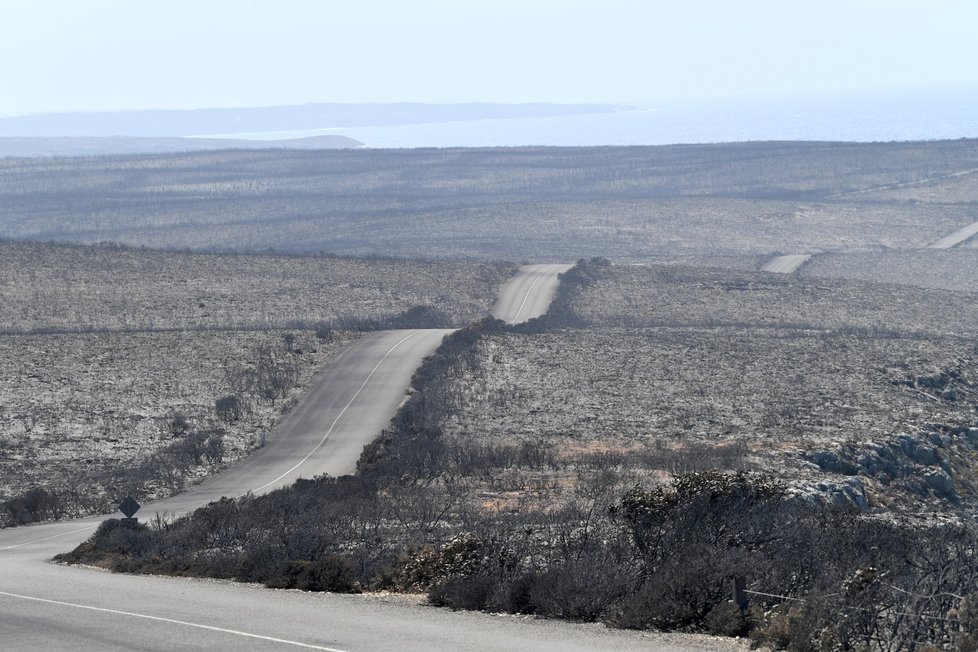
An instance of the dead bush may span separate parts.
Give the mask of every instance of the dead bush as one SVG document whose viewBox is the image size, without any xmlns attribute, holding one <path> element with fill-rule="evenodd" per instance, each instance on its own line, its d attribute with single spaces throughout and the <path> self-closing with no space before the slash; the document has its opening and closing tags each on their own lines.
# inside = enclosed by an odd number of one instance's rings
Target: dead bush
<svg viewBox="0 0 978 652">
<path fill-rule="evenodd" d="M 314 561 L 293 561 L 288 563 L 282 573 L 265 581 L 265 585 L 270 588 L 298 589 L 308 591 L 323 591 L 343 593 L 360 593 L 360 586 L 356 579 L 352 562 L 348 557 L 333 554 Z"/>
</svg>

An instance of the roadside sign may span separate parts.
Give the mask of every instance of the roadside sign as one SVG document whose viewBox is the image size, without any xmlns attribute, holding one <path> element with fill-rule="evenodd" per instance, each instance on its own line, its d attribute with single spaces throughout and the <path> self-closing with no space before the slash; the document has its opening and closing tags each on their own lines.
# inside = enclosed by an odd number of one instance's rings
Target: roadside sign
<svg viewBox="0 0 978 652">
<path fill-rule="evenodd" d="M 131 496 L 127 496 L 121 503 L 119 506 L 120 511 L 128 518 L 132 518 L 134 515 L 141 507 Z"/>
</svg>

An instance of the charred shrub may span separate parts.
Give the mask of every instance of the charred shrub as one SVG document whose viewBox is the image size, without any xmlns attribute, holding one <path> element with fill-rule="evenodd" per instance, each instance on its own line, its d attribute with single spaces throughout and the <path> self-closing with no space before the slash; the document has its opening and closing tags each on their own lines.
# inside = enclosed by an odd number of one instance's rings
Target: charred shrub
<svg viewBox="0 0 978 652">
<path fill-rule="evenodd" d="M 708 632 L 714 635 L 723 636 L 746 636 L 750 630 L 750 622 L 747 615 L 735 604 L 731 601 L 725 601 L 715 606 L 705 617 L 705 625 Z"/>
<path fill-rule="evenodd" d="M 323 591 L 345 593 L 360 593 L 360 586 L 356 579 L 352 562 L 348 557 L 333 554 L 314 561 L 294 561 L 287 563 L 281 574 L 267 580 L 264 584 L 270 588 L 298 589 L 309 591 Z"/>
<path fill-rule="evenodd" d="M 218 417 L 226 423 L 232 423 L 239 420 L 243 414 L 243 406 L 240 399 L 237 395 L 229 395 L 216 400 L 215 405 L 215 411 Z"/>
<path fill-rule="evenodd" d="M 610 568 L 588 560 L 582 563 L 573 562 L 553 567 L 536 576 L 526 590 L 530 611 L 540 615 L 576 621 L 589 621 L 602 619 L 620 599 L 630 592 L 630 581 L 624 576 L 622 568 Z"/>
<path fill-rule="evenodd" d="M 109 567 L 115 570 L 130 570 L 128 561 L 134 558 L 145 556 L 155 549 L 155 540 L 148 526 L 134 520 L 113 518 L 102 521 L 90 539 L 69 553 L 56 556 L 54 560 L 69 563 L 84 563 Z"/>
<path fill-rule="evenodd" d="M 707 618 L 728 596 L 728 578 L 745 571 L 741 551 L 718 550 L 704 546 L 697 549 L 690 549 L 687 554 L 673 558 L 658 567 L 653 575 L 648 577 L 639 591 L 626 600 L 619 612 L 614 615 L 612 621 L 616 626 L 629 629 L 675 629 L 696 630 L 712 628 Z"/>
<path fill-rule="evenodd" d="M 63 515 L 62 497 L 41 487 L 35 487 L 22 494 L 14 497 L 0 503 L 0 522 L 4 522 L 14 525 L 20 525 L 59 517 Z"/>
<path fill-rule="evenodd" d="M 483 542 L 472 533 L 464 533 L 456 536 L 440 547 L 426 546 L 415 547 L 398 561 L 398 584 L 403 588 L 409 590 L 424 590 L 445 583 L 450 580 L 462 579 L 482 573 L 486 557 Z"/>
<path fill-rule="evenodd" d="M 479 574 L 471 576 L 447 579 L 435 585 L 428 593 L 428 600 L 432 605 L 467 610 L 485 610 L 490 606 L 495 592 L 498 586 L 498 580 L 491 576 Z"/>
</svg>

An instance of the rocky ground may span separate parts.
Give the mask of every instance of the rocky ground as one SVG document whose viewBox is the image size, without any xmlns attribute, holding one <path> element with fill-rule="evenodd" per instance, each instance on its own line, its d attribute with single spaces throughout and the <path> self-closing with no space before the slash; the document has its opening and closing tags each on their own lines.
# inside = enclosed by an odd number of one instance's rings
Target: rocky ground
<svg viewBox="0 0 978 652">
<path fill-rule="evenodd" d="M 566 462 L 570 476 L 588 466 L 600 466 L 600 460 L 650 473 L 673 473 L 712 467 L 766 470 L 794 483 L 802 491 L 833 501 L 851 500 L 862 506 L 913 505 L 916 498 L 955 502 L 964 496 L 976 498 L 975 473 L 969 462 L 977 454 L 978 352 L 956 340 L 862 337 L 857 335 L 718 327 L 668 328 L 575 330 L 529 335 L 495 335 L 481 343 L 477 365 L 467 374 L 462 409 L 448 419 L 444 430 L 459 441 L 515 446 L 540 442 Z"/>
</svg>

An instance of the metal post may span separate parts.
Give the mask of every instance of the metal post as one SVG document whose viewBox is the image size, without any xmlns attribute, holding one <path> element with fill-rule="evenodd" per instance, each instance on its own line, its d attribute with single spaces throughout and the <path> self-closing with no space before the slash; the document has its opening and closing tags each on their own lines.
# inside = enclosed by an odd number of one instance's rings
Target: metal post
<svg viewBox="0 0 978 652">
<path fill-rule="evenodd" d="M 740 609 L 744 613 L 747 609 L 749 604 L 746 592 L 746 579 L 743 577 L 735 577 L 732 581 L 732 595 L 733 601 Z"/>
</svg>

